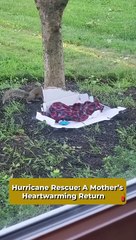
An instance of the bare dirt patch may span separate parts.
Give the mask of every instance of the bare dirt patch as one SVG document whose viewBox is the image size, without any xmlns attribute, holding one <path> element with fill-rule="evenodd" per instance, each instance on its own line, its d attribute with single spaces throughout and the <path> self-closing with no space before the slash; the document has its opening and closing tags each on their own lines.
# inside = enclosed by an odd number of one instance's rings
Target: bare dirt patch
<svg viewBox="0 0 136 240">
<path fill-rule="evenodd" d="M 73 149 L 73 153 L 68 154 L 66 149 L 66 157 L 64 152 L 64 160 L 56 164 L 57 168 L 63 167 L 63 177 L 73 177 L 73 174 L 68 166 L 69 162 L 72 165 L 73 169 L 82 168 L 85 164 L 89 166 L 92 170 L 96 170 L 102 168 L 103 164 L 102 159 L 107 156 L 113 154 L 113 150 L 116 145 L 118 145 L 119 141 L 118 135 L 116 130 L 118 126 L 125 127 L 135 124 L 136 116 L 136 109 L 127 109 L 123 112 L 122 112 L 111 120 L 102 122 L 82 128 L 78 129 L 55 129 L 47 126 L 40 128 L 38 126 L 38 122 L 35 117 L 38 110 L 40 112 L 41 102 L 39 102 L 28 104 L 24 102 L 23 103 L 25 106 L 25 111 L 21 113 L 14 114 L 15 124 L 21 124 L 24 131 L 23 135 L 19 134 L 12 137 L 5 143 L 1 141 L 0 145 L 1 151 L 1 171 L 4 170 L 9 171 L 10 167 L 10 164 L 16 161 L 15 155 L 13 151 L 7 161 L 7 155 L 3 148 L 8 144 L 15 150 L 22 152 L 26 157 L 36 159 L 40 156 L 42 157 L 43 151 L 42 149 L 33 147 L 32 151 L 26 150 L 25 146 L 25 142 L 32 140 L 32 141 L 39 140 L 48 141 L 47 148 L 47 152 L 53 151 L 56 152 L 56 157 L 58 153 L 55 148 L 50 150 L 52 142 L 56 142 L 60 146 L 66 144 Z M 17 177 L 21 176 L 21 174 L 27 172 L 28 176 L 30 174 L 35 177 L 46 177 L 47 173 L 45 169 L 40 168 L 39 171 L 36 169 L 31 169 L 31 163 L 27 169 L 24 163 L 19 169 L 14 169 L 14 176 Z M 0 100 L 0 114 L 1 122 L 5 121 L 4 120 L 4 107 Z M 130 93 L 135 100 L 136 93 L 136 89 L 130 89 L 124 93 L 126 96 Z M 68 88 L 72 90 L 76 90 L 76 86 L 70 82 L 68 84 Z M 28 85 L 28 89 L 32 88 Z M 25 149 L 25 153 L 23 153 L 23 149 Z"/>
</svg>

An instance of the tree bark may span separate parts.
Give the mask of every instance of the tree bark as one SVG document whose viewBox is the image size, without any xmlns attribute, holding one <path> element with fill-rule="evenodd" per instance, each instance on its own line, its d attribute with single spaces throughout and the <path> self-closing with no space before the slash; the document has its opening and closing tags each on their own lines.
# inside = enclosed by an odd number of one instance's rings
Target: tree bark
<svg viewBox="0 0 136 240">
<path fill-rule="evenodd" d="M 64 88 L 65 86 L 64 63 L 63 50 L 63 45 L 61 31 L 61 23 L 63 12 L 69 0 L 35 0 L 36 6 L 39 11 L 42 27 L 42 34 L 44 53 L 44 87 L 59 87 Z"/>
</svg>

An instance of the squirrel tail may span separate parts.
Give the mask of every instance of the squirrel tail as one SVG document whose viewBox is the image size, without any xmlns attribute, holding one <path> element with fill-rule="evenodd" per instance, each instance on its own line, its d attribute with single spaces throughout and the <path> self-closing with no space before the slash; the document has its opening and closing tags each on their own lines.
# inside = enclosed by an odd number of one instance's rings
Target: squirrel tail
<svg viewBox="0 0 136 240">
<path fill-rule="evenodd" d="M 2 100 L 3 104 L 7 101 L 8 101 L 15 98 L 22 99 L 26 99 L 28 97 L 29 93 L 23 90 L 19 89 L 10 89 L 12 90 L 7 90 L 4 94 Z"/>
</svg>

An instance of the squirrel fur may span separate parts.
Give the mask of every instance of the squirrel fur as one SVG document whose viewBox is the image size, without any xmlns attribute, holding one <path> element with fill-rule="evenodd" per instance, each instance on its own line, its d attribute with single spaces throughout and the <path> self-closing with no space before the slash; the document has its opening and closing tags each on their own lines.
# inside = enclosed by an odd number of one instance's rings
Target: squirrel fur
<svg viewBox="0 0 136 240">
<path fill-rule="evenodd" d="M 42 99 L 43 101 L 43 96 L 42 87 L 38 86 L 40 87 L 37 87 L 33 88 L 30 92 L 24 91 L 26 90 L 16 89 L 11 89 L 6 91 L 3 96 L 2 100 L 3 104 L 7 101 L 8 101 L 15 98 L 19 99 L 23 99 L 27 101 L 28 102 L 36 101 Z"/>
</svg>

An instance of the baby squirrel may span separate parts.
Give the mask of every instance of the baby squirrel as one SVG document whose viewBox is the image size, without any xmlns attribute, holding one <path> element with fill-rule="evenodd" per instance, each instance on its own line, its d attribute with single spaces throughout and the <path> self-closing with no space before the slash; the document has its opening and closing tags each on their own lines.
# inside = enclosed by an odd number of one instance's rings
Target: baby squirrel
<svg viewBox="0 0 136 240">
<path fill-rule="evenodd" d="M 42 87 L 39 86 L 34 88 L 29 92 L 25 91 L 26 90 L 16 89 L 11 89 L 6 91 L 3 96 L 2 100 L 3 104 L 7 101 L 8 101 L 13 98 L 24 99 L 28 102 L 35 101 L 42 99 L 43 101 L 43 96 Z"/>
</svg>

